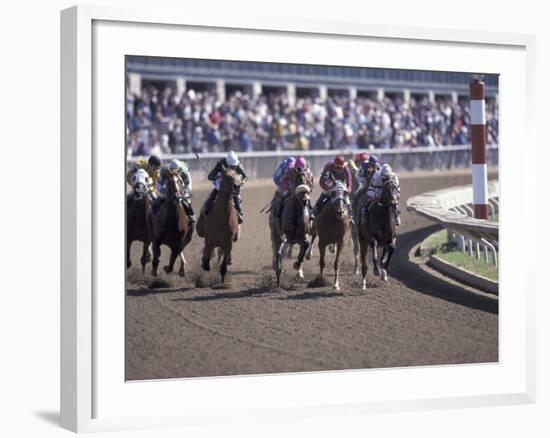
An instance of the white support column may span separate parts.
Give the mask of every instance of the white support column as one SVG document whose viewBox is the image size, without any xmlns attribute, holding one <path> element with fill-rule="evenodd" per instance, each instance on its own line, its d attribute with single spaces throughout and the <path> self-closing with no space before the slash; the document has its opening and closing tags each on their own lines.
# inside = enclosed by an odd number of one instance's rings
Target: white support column
<svg viewBox="0 0 550 438">
<path fill-rule="evenodd" d="M 403 92 L 404 103 L 407 104 L 409 104 L 411 97 L 411 93 L 409 89 L 404 89 Z"/>
<path fill-rule="evenodd" d="M 141 75 L 137 73 L 128 73 L 128 86 L 130 93 L 137 95 L 141 95 Z"/>
<path fill-rule="evenodd" d="M 351 85 L 348 89 L 349 95 L 350 100 L 355 100 L 357 97 L 357 88 L 352 86 Z"/>
<path fill-rule="evenodd" d="M 255 81 L 252 85 L 252 93 L 254 98 L 258 98 L 261 95 L 262 91 L 262 86 L 260 82 L 259 81 Z"/>
<path fill-rule="evenodd" d="M 218 100 L 222 102 L 225 101 L 226 96 L 225 95 L 225 81 L 222 79 L 216 81 L 216 89 L 218 97 Z"/>
<path fill-rule="evenodd" d="M 435 101 L 435 92 L 431 90 L 428 93 L 428 98 L 430 103 L 434 103 Z"/>
<path fill-rule="evenodd" d="M 328 94 L 327 86 L 321 85 L 319 87 L 319 97 L 321 100 L 322 101 L 326 101 Z"/>
<path fill-rule="evenodd" d="M 377 100 L 379 101 L 383 100 L 384 96 L 385 96 L 385 92 L 384 88 L 378 88 L 377 91 Z"/>
<path fill-rule="evenodd" d="M 185 78 L 181 77 L 178 77 L 176 80 L 176 91 L 178 98 L 184 94 L 186 90 L 186 82 Z"/>
<path fill-rule="evenodd" d="M 453 104 L 457 104 L 458 102 L 458 93 L 454 91 L 452 92 L 451 93 L 451 99 Z"/>
<path fill-rule="evenodd" d="M 289 83 L 287 86 L 287 95 L 289 103 L 291 106 L 295 105 L 296 99 L 296 88 L 295 84 Z"/>
</svg>

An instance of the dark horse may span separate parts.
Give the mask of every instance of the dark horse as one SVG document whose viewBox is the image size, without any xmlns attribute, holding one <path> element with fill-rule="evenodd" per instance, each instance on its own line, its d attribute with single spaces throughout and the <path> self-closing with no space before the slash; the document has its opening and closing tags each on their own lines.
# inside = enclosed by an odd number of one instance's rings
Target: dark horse
<svg viewBox="0 0 550 438">
<path fill-rule="evenodd" d="M 310 246 L 308 237 L 311 233 L 311 226 L 309 218 L 310 189 L 303 175 L 297 174 L 296 179 L 297 186 L 289 197 L 284 200 L 280 217 L 278 215 L 279 206 L 275 204 L 271 211 L 269 219 L 273 254 L 272 265 L 276 274 L 277 286 L 280 286 L 280 279 L 282 271 L 283 248 L 287 245 L 299 244 L 300 250 L 297 259 L 293 266 L 299 278 L 304 278 L 302 264 L 306 253 Z"/>
<path fill-rule="evenodd" d="M 143 242 L 143 247 L 141 261 L 142 272 L 145 272 L 145 267 L 149 257 L 150 233 L 150 225 L 148 213 L 149 201 L 147 195 L 147 190 L 145 180 L 137 180 L 133 187 L 133 191 L 127 197 L 127 268 L 131 267 L 130 251 L 132 242 L 136 240 Z"/>
<path fill-rule="evenodd" d="M 398 202 L 398 189 L 397 185 L 393 179 L 390 179 L 383 184 L 381 199 L 372 203 L 367 213 L 367 224 L 361 223 L 359 227 L 359 237 L 361 254 L 362 274 L 363 279 L 362 284 L 363 290 L 366 290 L 367 267 L 366 260 L 368 245 L 372 248 L 373 253 L 374 275 L 381 275 L 382 280 L 387 282 L 387 271 L 389 267 L 390 260 L 395 249 L 396 235 L 396 219 L 395 212 Z M 379 261 L 378 257 L 378 248 L 383 247 L 383 252 Z"/>
<path fill-rule="evenodd" d="M 153 244 L 152 276 L 156 276 L 158 273 L 159 260 L 161 252 L 160 248 L 162 244 L 167 245 L 171 251 L 169 262 L 163 269 L 167 273 L 172 272 L 176 258 L 179 256 L 181 261 L 179 273 L 180 276 L 185 276 L 185 266 L 186 262 L 183 252 L 184 248 L 188 245 L 191 240 L 194 226 L 183 205 L 186 201 L 183 183 L 182 179 L 177 175 L 171 175 L 166 182 L 166 195 L 161 204 L 158 211 L 152 216 L 151 223 L 151 233 Z"/>
<path fill-rule="evenodd" d="M 201 215 L 197 224 L 197 234 L 205 239 L 202 260 L 202 268 L 208 272 L 210 269 L 210 261 L 213 250 L 218 247 L 222 250 L 223 258 L 220 267 L 221 282 L 224 282 L 227 270 L 227 265 L 231 263 L 232 244 L 238 240 L 240 228 L 238 222 L 237 212 L 234 207 L 233 201 L 233 197 L 239 193 L 240 187 L 243 183 L 240 176 L 233 169 L 224 169 L 218 194 L 207 216 Z"/>
<path fill-rule="evenodd" d="M 336 252 L 334 263 L 334 281 L 333 285 L 334 289 L 339 290 L 339 259 L 349 232 L 349 217 L 345 199 L 345 189 L 342 182 L 337 181 L 330 193 L 330 200 L 324 206 L 319 214 L 315 216 L 315 226 L 319 241 L 318 245 L 320 253 L 320 277 L 322 277 L 325 264 L 325 253 L 327 245 L 334 245 Z M 316 237 L 314 233 L 313 239 Z"/>
</svg>

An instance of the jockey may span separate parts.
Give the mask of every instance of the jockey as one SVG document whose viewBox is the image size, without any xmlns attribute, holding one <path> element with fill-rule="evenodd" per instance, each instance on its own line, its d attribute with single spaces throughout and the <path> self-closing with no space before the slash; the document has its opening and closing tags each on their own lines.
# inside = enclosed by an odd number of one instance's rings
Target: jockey
<svg viewBox="0 0 550 438">
<path fill-rule="evenodd" d="M 166 183 L 170 176 L 176 174 L 181 178 L 184 186 L 184 192 L 185 202 L 183 203 L 184 207 L 192 222 L 196 223 L 196 217 L 191 204 L 191 199 L 192 182 L 188 164 L 182 161 L 173 158 L 167 165 L 162 167 L 159 173 L 160 175 L 157 182 L 157 191 L 164 197 L 166 194 Z M 160 201 L 153 206 L 153 211 L 157 211 Z"/>
<path fill-rule="evenodd" d="M 297 187 L 297 176 L 302 173 L 305 175 L 306 183 L 312 193 L 313 188 L 314 178 L 308 163 L 304 157 L 299 157 L 290 163 L 280 182 L 279 189 L 282 194 L 282 198 L 278 205 L 278 209 L 276 212 L 277 217 L 280 217 L 285 201 Z M 307 206 L 311 211 L 311 205 Z M 310 219 L 314 218 L 310 213 Z"/>
<path fill-rule="evenodd" d="M 372 155 L 367 160 L 362 162 L 359 170 L 357 175 L 357 179 L 359 183 L 359 188 L 356 195 L 357 197 L 361 191 L 362 192 L 368 188 L 372 179 L 374 175 L 380 168 L 378 160 L 376 156 Z"/>
<path fill-rule="evenodd" d="M 354 223 L 351 203 L 349 195 L 352 188 L 352 178 L 351 173 L 347 166 L 344 157 L 338 155 L 333 161 L 329 162 L 324 166 L 319 182 L 322 189 L 322 193 L 315 205 L 313 209 L 313 214 L 318 214 L 330 196 L 330 191 L 334 186 L 336 181 L 341 181 L 344 185 L 346 190 L 346 194 L 345 198 L 351 223 Z"/>
<path fill-rule="evenodd" d="M 208 212 L 213 204 L 219 190 L 220 190 L 221 180 L 223 169 L 232 169 L 242 177 L 243 183 L 247 181 L 247 176 L 235 152 L 231 150 L 226 157 L 218 161 L 215 167 L 208 175 L 208 180 L 213 181 L 214 183 L 214 188 L 205 202 L 201 214 L 205 216 L 209 213 Z M 240 193 L 238 193 L 233 196 L 234 206 L 237 212 L 239 225 L 243 222 L 243 216 Z"/>
<path fill-rule="evenodd" d="M 286 158 L 280 163 L 275 172 L 273 178 L 275 184 L 279 193 L 284 193 L 284 191 L 281 187 L 281 182 L 286 173 L 289 168 L 293 167 L 296 160 L 294 157 L 291 156 Z"/>
<path fill-rule="evenodd" d="M 364 152 L 359 152 L 361 153 L 356 154 L 353 160 L 348 160 L 347 165 L 351 172 L 356 177 L 361 168 L 361 164 L 369 159 L 369 157 L 368 153 Z"/>
<path fill-rule="evenodd" d="M 399 180 L 389 164 L 385 164 L 373 175 L 367 191 L 368 200 L 363 211 L 363 221 L 366 223 L 368 209 L 372 203 L 380 200 L 384 183 L 392 178 L 395 182 L 399 193 L 400 189 Z M 395 217 L 397 226 L 401 225 L 400 213 L 399 206 L 395 210 Z"/>
<path fill-rule="evenodd" d="M 132 177 L 134 173 L 141 169 L 145 170 L 152 179 L 152 184 L 155 186 L 159 176 L 159 170 L 161 165 L 161 161 L 159 157 L 155 155 L 151 155 L 148 160 L 143 159 L 135 161 L 127 173 L 127 181 L 129 185 L 132 185 Z"/>
</svg>

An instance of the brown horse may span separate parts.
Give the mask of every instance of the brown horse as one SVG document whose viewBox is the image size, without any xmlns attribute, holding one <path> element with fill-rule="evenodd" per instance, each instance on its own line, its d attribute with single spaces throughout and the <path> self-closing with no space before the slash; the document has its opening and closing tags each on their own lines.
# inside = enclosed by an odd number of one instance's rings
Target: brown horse
<svg viewBox="0 0 550 438">
<path fill-rule="evenodd" d="M 213 250 L 217 247 L 221 249 L 223 257 L 220 267 L 221 282 L 223 283 L 225 279 L 228 264 L 231 264 L 231 253 L 233 243 L 238 240 L 240 231 L 237 214 L 233 202 L 233 197 L 239 193 L 240 187 L 243 183 L 241 178 L 233 169 L 225 169 L 221 180 L 220 189 L 212 206 L 207 216 L 201 215 L 197 224 L 197 234 L 205 239 L 202 260 L 202 268 L 208 272 L 210 269 L 210 261 Z"/>
<path fill-rule="evenodd" d="M 145 183 L 140 180 L 134 184 L 132 193 L 128 194 L 127 199 L 127 264 L 127 268 L 131 267 L 130 251 L 132 242 L 137 240 L 143 242 L 141 261 L 142 272 L 145 272 L 145 267 L 149 257 L 150 233 L 150 225 L 148 212 L 149 210 L 149 201 L 147 195 L 147 189 Z"/>
<path fill-rule="evenodd" d="M 269 219 L 273 254 L 272 265 L 276 274 L 277 286 L 280 286 L 280 279 L 282 271 L 282 266 L 283 250 L 286 245 L 291 246 L 295 244 L 300 245 L 300 250 L 296 261 L 293 266 L 299 278 L 304 278 L 302 266 L 304 257 L 310 246 L 308 237 L 311 233 L 311 227 L 309 216 L 310 188 L 305 184 L 300 184 L 285 201 L 282 207 L 281 218 L 277 215 L 278 206 L 272 209 Z"/>
<path fill-rule="evenodd" d="M 179 276 L 185 276 L 185 267 L 186 261 L 183 253 L 184 249 L 191 241 L 194 227 L 193 223 L 187 214 L 183 205 L 186 201 L 186 195 L 184 191 L 183 180 L 177 175 L 171 175 L 166 182 L 166 195 L 161 204 L 158 211 L 152 216 L 151 223 L 151 233 L 153 244 L 152 276 L 157 276 L 162 243 L 166 245 L 171 249 L 169 264 L 163 267 L 165 273 L 172 273 L 176 257 L 180 257 L 180 265 Z"/>
<path fill-rule="evenodd" d="M 318 245 L 320 254 L 320 275 L 322 278 L 325 265 L 325 254 L 327 245 L 334 245 L 336 252 L 334 264 L 334 281 L 333 285 L 334 289 L 339 290 L 339 261 L 342 250 L 349 231 L 349 217 L 348 210 L 345 199 L 345 189 L 342 182 L 337 181 L 330 193 L 330 199 L 324 206 L 319 214 L 315 218 L 315 226 L 319 241 Z"/>
<path fill-rule="evenodd" d="M 366 258 L 369 245 L 373 252 L 373 263 L 374 267 L 373 271 L 376 276 L 380 275 L 383 281 L 388 281 L 387 272 L 392 255 L 395 249 L 396 237 L 396 219 L 395 212 L 398 202 L 398 188 L 394 180 L 390 179 L 384 183 L 380 200 L 372 203 L 367 213 L 367 223 L 362 222 L 359 226 L 359 236 L 361 251 L 362 277 L 363 275 L 362 286 L 363 290 L 366 290 L 367 267 Z M 378 260 L 378 250 L 381 246 L 383 250 L 382 256 Z"/>
</svg>

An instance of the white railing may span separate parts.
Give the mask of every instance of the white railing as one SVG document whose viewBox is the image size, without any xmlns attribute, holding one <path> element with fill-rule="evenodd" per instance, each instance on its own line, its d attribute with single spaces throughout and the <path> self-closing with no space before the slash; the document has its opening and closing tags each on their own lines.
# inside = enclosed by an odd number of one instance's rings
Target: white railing
<svg viewBox="0 0 550 438">
<path fill-rule="evenodd" d="M 448 230 L 449 239 L 455 242 L 460 250 L 480 259 L 483 250 L 483 258 L 486 263 L 492 262 L 495 266 L 498 262 L 498 242 L 499 228 L 497 222 L 477 219 L 473 217 L 473 191 L 472 186 L 468 185 L 430 192 L 407 199 L 407 210 L 412 211 L 441 225 Z M 490 217 L 494 218 L 498 213 L 499 191 L 499 181 L 489 181 L 488 190 L 490 210 Z"/>
<path fill-rule="evenodd" d="M 382 163 L 389 163 L 396 171 L 439 170 L 461 168 L 468 168 L 471 164 L 471 145 L 463 146 L 421 147 L 412 148 L 376 149 L 366 152 L 376 155 Z M 289 150 L 279 151 L 268 151 L 246 152 L 239 153 L 239 157 L 246 171 L 250 177 L 261 178 L 270 178 L 282 159 L 290 155 L 302 155 L 309 161 L 314 173 L 318 173 L 329 159 L 338 154 L 344 155 L 347 159 L 352 158 L 357 150 L 340 149 L 342 150 L 320 150 L 298 151 Z M 206 180 L 206 173 L 193 152 L 184 154 L 164 154 L 161 159 L 166 162 L 174 158 L 184 160 L 190 165 L 193 178 L 200 180 Z M 225 152 L 210 152 L 200 154 L 201 160 L 207 169 L 212 169 L 216 161 L 225 156 Z M 488 149 L 488 166 L 498 166 L 498 145 L 490 145 Z M 129 157 L 127 162 L 131 162 L 143 157 Z"/>
</svg>

